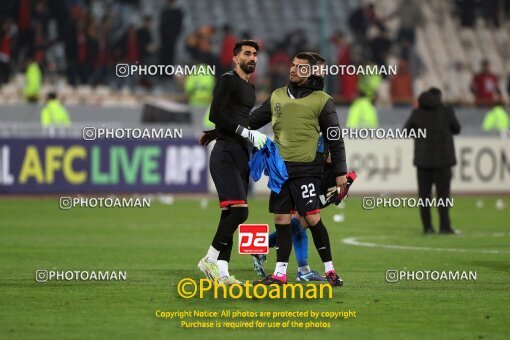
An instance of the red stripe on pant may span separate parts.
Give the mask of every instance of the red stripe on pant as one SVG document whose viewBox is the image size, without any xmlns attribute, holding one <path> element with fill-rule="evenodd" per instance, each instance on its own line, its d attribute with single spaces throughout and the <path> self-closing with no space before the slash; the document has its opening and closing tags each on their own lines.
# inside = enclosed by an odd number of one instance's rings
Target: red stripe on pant
<svg viewBox="0 0 510 340">
<path fill-rule="evenodd" d="M 228 207 L 229 206 L 239 204 L 245 204 L 248 202 L 245 200 L 228 200 L 226 201 L 220 201 L 220 208 Z"/>
<path fill-rule="evenodd" d="M 309 211 L 305 213 L 305 216 L 311 215 L 315 214 L 320 213 L 320 209 L 316 209 L 316 210 Z"/>
</svg>

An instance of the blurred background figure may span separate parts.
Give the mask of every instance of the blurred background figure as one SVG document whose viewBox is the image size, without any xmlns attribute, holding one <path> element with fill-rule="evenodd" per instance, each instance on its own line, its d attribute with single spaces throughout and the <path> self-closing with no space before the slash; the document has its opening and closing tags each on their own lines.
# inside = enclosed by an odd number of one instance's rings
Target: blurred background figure
<svg viewBox="0 0 510 340">
<path fill-rule="evenodd" d="M 43 81 L 43 76 L 40 68 L 38 63 L 33 59 L 28 59 L 25 75 L 25 82 L 24 93 L 26 101 L 30 103 L 36 103 L 39 99 Z"/>
<path fill-rule="evenodd" d="M 41 126 L 47 128 L 45 127 L 50 127 L 69 126 L 71 123 L 69 116 L 66 109 L 60 102 L 57 96 L 57 92 L 50 92 L 47 96 L 47 100 L 45 105 L 41 112 Z"/>
<path fill-rule="evenodd" d="M 166 6 L 161 14 L 159 30 L 161 44 L 160 55 L 160 63 L 166 65 L 174 65 L 175 61 L 176 47 L 178 39 L 182 31 L 184 16 L 182 10 L 175 5 L 176 1 L 174 0 L 167 0 Z"/>
<path fill-rule="evenodd" d="M 263 100 L 270 95 L 270 56 L 268 51 L 268 47 L 264 41 L 265 40 L 258 40 L 259 48 L 257 59 L 257 65 L 256 70 L 253 74 L 251 78 L 254 83 L 257 92 L 258 100 Z"/>
<path fill-rule="evenodd" d="M 80 19 L 77 23 L 71 22 L 67 32 L 66 49 L 68 76 L 68 82 L 72 85 L 87 84 L 91 70 L 92 50 L 93 52 L 92 41 L 88 35 L 85 19 L 81 15 L 79 11 L 76 11 L 75 17 Z"/>
<path fill-rule="evenodd" d="M 403 127 L 408 131 L 422 129 L 426 130 L 426 138 L 414 138 L 414 164 L 417 168 L 418 192 L 419 198 L 424 201 L 432 198 L 432 186 L 435 185 L 436 197 L 444 202 L 450 198 L 450 187 L 452 176 L 452 168 L 456 163 L 453 135 L 460 134 L 461 127 L 452 108 L 445 106 L 442 102 L 442 95 L 440 89 L 432 88 L 427 91 L 421 93 L 418 99 L 418 108 L 412 111 L 411 116 Z M 449 208 L 446 204 L 438 207 L 440 219 L 439 234 L 454 234 L 455 232 L 451 225 L 449 214 Z M 430 234 L 435 233 L 431 219 L 430 207 L 422 206 L 420 212 L 424 234 Z"/>
<path fill-rule="evenodd" d="M 407 60 L 401 59 L 400 58 L 398 66 L 398 71 L 397 75 L 391 77 L 390 82 L 390 89 L 391 99 L 392 103 L 396 106 L 408 106 L 412 104 L 414 100 L 413 89 L 413 77 L 410 71 Z"/>
<path fill-rule="evenodd" d="M 113 44 L 112 35 L 110 29 L 111 22 L 107 16 L 104 16 L 101 21 L 94 30 L 91 31 L 95 33 L 95 37 L 93 45 L 94 49 L 94 55 L 92 63 L 92 73 L 90 77 L 91 86 L 106 85 L 110 83 L 110 75 L 112 74 L 113 64 L 112 66 L 113 58 L 112 54 Z"/>
<path fill-rule="evenodd" d="M 219 61 L 220 69 L 220 73 L 222 74 L 229 71 L 232 67 L 233 62 L 232 61 L 232 53 L 234 46 L 236 42 L 236 38 L 229 24 L 225 24 L 222 29 L 223 36 L 222 39 L 220 51 L 220 57 Z"/>
<path fill-rule="evenodd" d="M 16 27 L 11 19 L 7 19 L 0 25 L 0 86 L 3 84 L 8 83 L 10 79 L 12 70 L 12 64 L 13 50 L 15 42 L 17 31 Z"/>
<path fill-rule="evenodd" d="M 475 23 L 477 9 L 477 5 L 478 1 L 476 0 L 455 0 L 454 2 L 456 7 L 456 11 L 460 20 L 461 27 L 466 27 L 470 28 L 474 27 Z"/>
<path fill-rule="evenodd" d="M 416 35 L 416 29 L 423 26 L 424 22 L 424 16 L 420 4 L 417 0 L 401 0 L 397 7 L 397 9 L 387 17 L 386 16 L 385 21 L 387 21 L 396 18 L 399 20 L 399 27 L 396 40 L 397 43 L 401 43 L 405 40 L 409 42 L 411 45 L 415 45 Z"/>
<path fill-rule="evenodd" d="M 371 51 L 371 60 L 373 60 L 375 64 L 380 66 L 383 65 L 387 65 L 387 60 L 390 54 L 392 46 L 392 42 L 390 38 L 388 30 L 384 27 L 380 27 L 382 28 L 377 28 L 378 33 L 376 35 L 372 40 L 370 40 L 369 44 Z"/>
<path fill-rule="evenodd" d="M 471 86 L 471 89 L 475 97 L 475 104 L 481 107 L 492 106 L 498 102 L 500 98 L 501 94 L 499 83 L 499 77 L 492 72 L 490 62 L 487 60 L 483 60 L 481 63 L 481 71 L 474 75 Z"/>
<path fill-rule="evenodd" d="M 187 97 L 189 105 L 193 111 L 193 121 L 202 121 L 203 128 L 211 128 L 215 125 L 209 121 L 209 110 L 212 100 L 213 92 L 216 82 L 215 76 L 211 74 L 195 74 L 187 77 L 184 83 L 184 90 Z M 198 68 L 201 65 L 197 65 Z"/>
<path fill-rule="evenodd" d="M 356 129 L 361 128 L 378 128 L 378 120 L 377 111 L 370 97 L 361 92 L 359 97 L 353 102 L 349 108 L 347 117 L 346 126 L 348 128 Z"/>
<path fill-rule="evenodd" d="M 279 43 L 276 47 L 274 52 L 270 60 L 270 66 L 269 64 L 270 72 L 270 81 L 271 91 L 279 87 L 288 82 L 288 72 L 289 66 L 291 62 L 291 57 L 287 51 L 285 43 Z"/>
<path fill-rule="evenodd" d="M 373 101 L 375 101 L 377 97 L 377 94 L 381 84 L 382 78 L 381 74 L 374 74 L 366 73 L 368 74 L 358 75 L 358 89 L 359 93 Z M 371 61 L 367 61 L 363 64 L 370 67 L 374 66 L 374 63 Z"/>
<path fill-rule="evenodd" d="M 156 61 L 151 58 L 157 49 L 153 36 L 153 22 L 152 17 L 148 15 L 144 17 L 143 26 L 137 30 L 137 38 L 139 42 L 139 62 L 142 63 L 147 64 L 152 61 Z"/>
<path fill-rule="evenodd" d="M 148 15 L 144 17 L 143 26 L 137 30 L 138 52 L 138 63 L 147 65 L 156 63 L 156 61 L 153 57 L 157 51 L 157 47 L 154 40 L 153 35 L 153 24 L 152 17 Z M 152 86 L 151 77 L 149 76 L 142 76 L 140 80 L 140 85 L 146 88 L 150 88 Z"/>
<path fill-rule="evenodd" d="M 367 46 L 368 32 L 371 27 L 377 26 L 382 28 L 383 26 L 382 22 L 376 12 L 375 7 L 373 3 L 367 3 L 353 10 L 350 14 L 348 20 L 348 24 L 351 31 L 354 35 L 356 43 L 360 45 L 363 51 L 366 51 Z"/>
<path fill-rule="evenodd" d="M 191 58 L 194 62 L 205 63 L 205 64 L 214 66 L 215 68 L 219 70 L 219 60 L 218 56 L 214 52 L 213 45 L 213 41 L 215 32 L 215 28 L 209 25 L 205 25 L 200 27 L 195 31 L 192 32 L 186 39 L 186 49 L 189 54 Z M 216 77 L 222 76 L 217 71 L 216 73 Z"/>
<path fill-rule="evenodd" d="M 449 78 L 453 81 L 448 84 L 445 91 L 449 100 L 451 104 L 456 105 L 465 105 L 469 100 L 469 95 L 465 93 L 464 88 L 466 84 L 470 84 L 472 76 L 467 67 L 463 62 L 456 60 L 448 70 Z"/>
<path fill-rule="evenodd" d="M 508 115 L 505 109 L 504 104 L 500 101 L 492 108 L 488 111 L 483 120 L 482 127 L 484 131 L 496 131 L 500 133 L 502 137 L 507 137 L 510 124 Z"/>
<path fill-rule="evenodd" d="M 346 123 L 346 128 L 376 128 L 379 126 L 377 112 L 376 108 L 373 103 L 376 100 L 378 91 L 382 80 L 382 76 L 378 74 L 364 74 L 357 77 L 358 96 L 352 103 L 349 108 Z M 366 61 L 363 65 L 372 66 L 375 64 L 370 61 Z"/>
<path fill-rule="evenodd" d="M 339 31 L 334 32 L 330 39 L 330 57 L 327 59 L 338 65 L 350 65 L 351 56 L 350 45 L 344 32 L 339 30 Z M 339 75 L 338 77 L 326 77 L 326 81 L 329 93 L 338 96 L 341 87 L 343 75 Z"/>
</svg>

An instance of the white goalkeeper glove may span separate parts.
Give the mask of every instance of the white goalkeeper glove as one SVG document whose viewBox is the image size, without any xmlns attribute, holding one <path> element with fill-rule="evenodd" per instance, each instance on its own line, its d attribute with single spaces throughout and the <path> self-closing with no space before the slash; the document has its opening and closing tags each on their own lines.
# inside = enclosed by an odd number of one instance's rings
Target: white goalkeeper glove
<svg viewBox="0 0 510 340">
<path fill-rule="evenodd" d="M 267 136 L 255 130 L 249 130 L 239 125 L 235 132 L 244 138 L 248 139 L 257 149 L 262 149 L 266 142 L 267 138 Z"/>
</svg>

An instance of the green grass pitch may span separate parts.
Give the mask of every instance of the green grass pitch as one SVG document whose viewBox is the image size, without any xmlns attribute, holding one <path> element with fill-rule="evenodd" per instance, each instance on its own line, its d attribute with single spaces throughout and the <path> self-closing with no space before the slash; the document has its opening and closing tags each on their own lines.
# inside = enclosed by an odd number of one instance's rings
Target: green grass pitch
<svg viewBox="0 0 510 340">
<path fill-rule="evenodd" d="M 309 338 L 337 337 L 363 339 L 415 339 L 508 339 L 510 334 L 510 208 L 495 209 L 496 198 L 484 197 L 484 208 L 476 208 L 476 197 L 457 197 L 451 213 L 453 224 L 463 234 L 452 236 L 422 236 L 417 208 L 362 210 L 360 197 L 349 197 L 343 210 L 332 206 L 321 213 L 330 233 L 335 267 L 345 281 L 345 286 L 334 290 L 333 299 L 313 300 L 215 300 L 208 294 L 205 299 L 184 300 L 177 295 L 176 286 L 181 278 L 202 278 L 195 265 L 207 250 L 216 228 L 218 216 L 217 201 L 210 198 L 208 207 L 202 209 L 199 199 L 177 197 L 173 206 L 154 202 L 150 208 L 141 209 L 103 208 L 77 208 L 67 211 L 58 209 L 58 198 L 1 198 L 0 207 L 0 339 L 40 339 L 95 338 L 101 339 L 194 338 L 242 339 L 246 337 Z M 302 310 L 327 311 L 356 310 L 357 318 L 332 321 L 330 329 L 253 329 L 231 330 L 182 329 L 178 320 L 156 318 L 154 314 L 158 311 L 197 310 L 219 311 L 223 309 L 257 311 L 291 311 Z M 81 281 L 36 283 L 34 274 L 37 269 L 58 270 L 127 270 L 127 281 L 99 282 Z M 390 269 L 407 270 L 477 271 L 477 281 L 410 281 L 386 283 L 385 272 Z M 241 280 L 256 279 L 250 257 L 233 252 L 230 272 Z M 248 223 L 267 223 L 274 229 L 265 198 L 252 198 Z M 348 245 L 341 240 L 355 236 L 359 242 L 427 248 L 394 249 Z M 320 271 L 324 270 L 309 234 L 311 267 Z M 275 253 L 271 250 L 267 267 L 270 272 L 274 267 Z M 294 279 L 296 264 L 292 253 L 289 274 Z M 346 219 L 341 223 L 333 221 L 333 214 L 343 214 Z M 455 249 L 449 252 L 439 250 L 445 248 Z"/>
</svg>

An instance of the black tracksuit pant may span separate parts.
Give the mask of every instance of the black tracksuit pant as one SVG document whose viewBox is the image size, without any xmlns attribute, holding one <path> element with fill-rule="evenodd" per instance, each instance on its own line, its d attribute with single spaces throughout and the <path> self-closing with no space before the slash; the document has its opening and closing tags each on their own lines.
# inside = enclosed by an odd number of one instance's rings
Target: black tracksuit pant
<svg viewBox="0 0 510 340">
<path fill-rule="evenodd" d="M 424 202 L 427 198 L 431 199 L 432 185 L 435 184 L 437 198 L 443 201 L 445 206 L 439 207 L 438 208 L 440 219 L 440 231 L 449 231 L 451 228 L 449 214 L 449 208 L 445 200 L 450 197 L 450 187 L 452 175 L 452 170 L 450 166 L 446 167 L 434 168 L 427 168 L 417 167 L 418 186 L 419 196 Z M 431 220 L 431 216 L 430 207 L 423 206 L 419 208 L 424 231 L 432 230 L 433 228 Z"/>
</svg>

